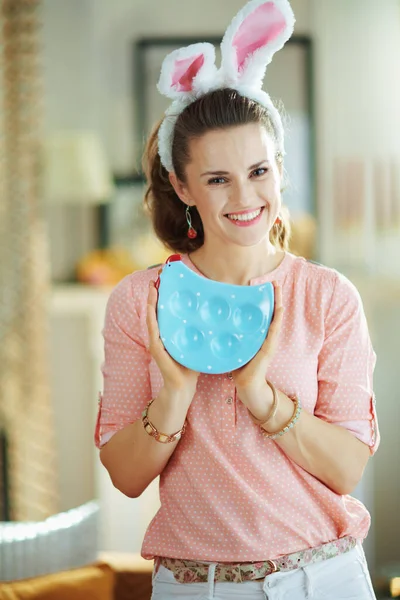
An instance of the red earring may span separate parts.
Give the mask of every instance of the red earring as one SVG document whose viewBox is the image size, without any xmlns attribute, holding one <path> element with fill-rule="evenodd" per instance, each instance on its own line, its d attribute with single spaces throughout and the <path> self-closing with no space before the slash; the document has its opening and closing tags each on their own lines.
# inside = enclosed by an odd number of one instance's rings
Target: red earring
<svg viewBox="0 0 400 600">
<path fill-rule="evenodd" d="M 188 205 L 186 208 L 186 218 L 188 226 L 187 237 L 191 239 L 193 239 L 197 237 L 197 231 L 193 228 L 191 219 L 190 208 Z"/>
<path fill-rule="evenodd" d="M 274 225 L 281 225 L 282 221 L 280 217 L 278 216 L 275 221 Z"/>
</svg>

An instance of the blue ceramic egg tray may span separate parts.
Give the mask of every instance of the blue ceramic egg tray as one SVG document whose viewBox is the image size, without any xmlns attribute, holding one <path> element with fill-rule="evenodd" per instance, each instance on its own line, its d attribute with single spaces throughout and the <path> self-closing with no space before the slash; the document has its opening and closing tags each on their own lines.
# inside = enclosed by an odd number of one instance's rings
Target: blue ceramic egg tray
<svg viewBox="0 0 400 600">
<path fill-rule="evenodd" d="M 185 265 L 177 254 L 166 261 L 160 273 L 156 285 L 158 289 L 157 316 L 161 340 L 169 354 L 179 363 L 198 372 L 213 374 L 230 372 L 246 364 L 255 356 L 265 339 L 272 319 L 274 307 L 274 288 L 272 282 L 254 286 L 243 286 L 218 282 L 199 275 Z"/>
</svg>

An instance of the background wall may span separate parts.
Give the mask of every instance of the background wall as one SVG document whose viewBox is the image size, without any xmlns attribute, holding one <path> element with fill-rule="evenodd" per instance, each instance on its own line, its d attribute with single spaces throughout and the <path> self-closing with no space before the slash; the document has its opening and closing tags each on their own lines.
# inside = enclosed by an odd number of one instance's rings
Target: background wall
<svg viewBox="0 0 400 600">
<path fill-rule="evenodd" d="M 154 35 L 164 36 L 181 35 L 219 35 L 223 32 L 233 16 L 243 5 L 242 0 L 205 0 L 201 2 L 176 0 L 161 2 L 157 0 L 79 0 L 44 0 L 44 49 L 46 126 L 49 130 L 61 128 L 92 128 L 100 132 L 106 144 L 114 171 L 122 174 L 131 171 L 136 156 L 134 144 L 133 66 L 132 45 L 136 38 Z M 309 33 L 311 24 L 309 0 L 292 0 L 292 6 L 296 16 L 295 33 Z"/>
</svg>

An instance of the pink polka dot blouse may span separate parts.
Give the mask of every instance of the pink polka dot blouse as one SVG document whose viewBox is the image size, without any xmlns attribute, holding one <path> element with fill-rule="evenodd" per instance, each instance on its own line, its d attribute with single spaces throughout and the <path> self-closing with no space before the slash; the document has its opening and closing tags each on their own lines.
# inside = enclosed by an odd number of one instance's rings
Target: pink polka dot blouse
<svg viewBox="0 0 400 600">
<path fill-rule="evenodd" d="M 338 495 L 286 456 L 275 441 L 265 438 L 236 394 L 231 374 L 218 375 L 200 374 L 196 393 L 187 415 L 187 428 L 160 477 L 160 508 L 148 527 L 142 547 L 142 557 L 149 559 L 158 556 L 204 561 L 235 562 L 260 561 L 305 549 L 348 535 L 364 540 L 369 529 L 370 515 L 362 503 L 349 495 Z M 275 279 L 282 287 L 285 311 L 278 346 L 265 376 L 287 395 L 299 397 L 305 410 L 323 420 L 344 427 L 369 446 L 372 455 L 380 444 L 373 389 L 373 374 L 376 358 L 370 339 L 360 296 L 352 283 L 337 271 L 287 253 L 276 270 L 249 282 L 254 286 Z M 104 380 L 100 401 L 95 439 L 98 447 L 107 442 L 114 433 L 139 419 L 147 402 L 158 394 L 163 383 L 159 370 L 148 351 L 146 309 L 149 280 L 157 278 L 157 268 L 128 274 L 112 291 L 108 301 L 103 332 L 105 343 L 105 360 L 101 367 Z M 201 275 L 187 255 L 182 255 L 183 263 Z"/>
</svg>

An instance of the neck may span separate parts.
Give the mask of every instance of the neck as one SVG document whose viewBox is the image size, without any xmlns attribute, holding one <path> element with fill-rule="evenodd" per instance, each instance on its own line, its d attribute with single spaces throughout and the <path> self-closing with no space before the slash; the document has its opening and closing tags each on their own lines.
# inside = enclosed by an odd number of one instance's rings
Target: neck
<svg viewBox="0 0 400 600">
<path fill-rule="evenodd" d="M 262 276 L 272 271 L 279 266 L 285 255 L 283 251 L 275 248 L 268 240 L 255 246 L 247 247 L 236 246 L 220 248 L 219 251 L 206 244 L 190 255 L 191 261 L 202 274 L 208 278 L 217 281 L 240 285 L 248 285 L 252 279 Z"/>
</svg>

